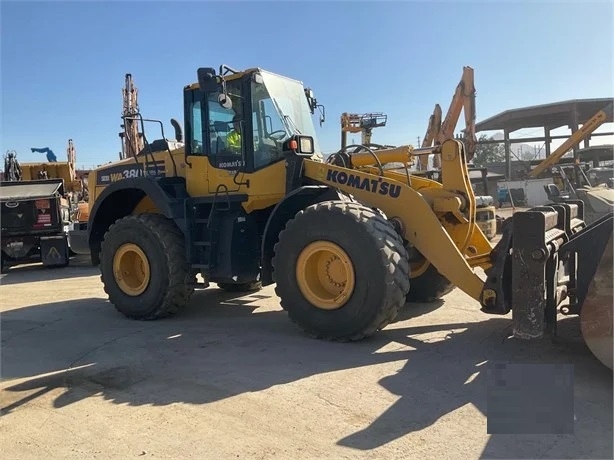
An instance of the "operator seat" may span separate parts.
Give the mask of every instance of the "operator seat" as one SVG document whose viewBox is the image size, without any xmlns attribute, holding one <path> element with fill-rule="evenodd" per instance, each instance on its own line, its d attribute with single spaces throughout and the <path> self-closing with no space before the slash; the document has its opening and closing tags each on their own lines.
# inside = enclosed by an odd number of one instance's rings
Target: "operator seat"
<svg viewBox="0 0 614 460">
<path fill-rule="evenodd" d="M 563 200 L 571 198 L 568 194 L 561 194 L 560 190 L 556 185 L 551 183 L 551 184 L 544 185 L 544 189 L 548 199 L 554 202 L 560 202 Z"/>
</svg>

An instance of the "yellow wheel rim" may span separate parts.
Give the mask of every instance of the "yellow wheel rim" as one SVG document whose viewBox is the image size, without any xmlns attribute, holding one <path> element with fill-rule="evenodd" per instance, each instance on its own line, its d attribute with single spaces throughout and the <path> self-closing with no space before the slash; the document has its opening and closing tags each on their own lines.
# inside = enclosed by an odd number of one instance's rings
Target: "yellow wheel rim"
<svg viewBox="0 0 614 460">
<path fill-rule="evenodd" d="M 300 291 L 311 304 L 323 310 L 332 310 L 342 307 L 349 299 L 355 287 L 355 272 L 350 258 L 342 248 L 330 241 L 316 241 L 305 247 L 298 258 L 296 266 L 296 277 Z"/>
<path fill-rule="evenodd" d="M 137 296 L 143 293 L 149 284 L 150 278 L 150 267 L 148 259 L 142 249 L 133 243 L 125 243 L 116 252 L 113 259 L 113 271 L 116 282 L 122 291 L 128 295 L 133 296 Z"/>
<path fill-rule="evenodd" d="M 429 260 L 424 259 L 418 262 L 411 262 L 410 265 L 410 272 L 411 274 L 410 279 L 415 278 L 421 275 L 426 271 L 430 264 Z"/>
</svg>

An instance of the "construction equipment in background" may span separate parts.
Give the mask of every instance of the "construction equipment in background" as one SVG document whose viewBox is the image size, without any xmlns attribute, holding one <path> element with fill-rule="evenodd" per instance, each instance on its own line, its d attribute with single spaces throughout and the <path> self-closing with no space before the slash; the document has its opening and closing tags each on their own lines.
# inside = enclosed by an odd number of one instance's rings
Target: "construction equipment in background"
<svg viewBox="0 0 614 460">
<path fill-rule="evenodd" d="M 479 191 L 475 190 L 478 187 L 474 185 L 474 189 L 476 201 L 476 223 L 490 242 L 494 239 L 497 233 L 497 226 L 496 209 L 494 205 L 494 199 L 489 189 L 488 180 L 488 170 L 484 167 L 469 167 L 467 172 L 479 172 L 481 180 L 477 183 L 482 187 Z"/>
<path fill-rule="evenodd" d="M 68 265 L 70 248 L 67 237 L 70 223 L 70 203 L 64 196 L 63 183 L 62 179 L 44 179 L 42 180 L 16 181 L 1 181 L 0 186 L 0 212 L 1 218 L 0 249 L 1 271 L 4 272 L 12 265 L 23 263 L 41 262 L 47 267 L 63 267 Z"/>
<path fill-rule="evenodd" d="M 433 114 L 429 117 L 429 121 L 426 132 L 421 145 L 422 148 L 427 148 L 433 145 L 434 140 L 438 138 L 441 130 L 442 112 L 440 105 L 436 103 Z M 418 171 L 424 171 L 428 170 L 428 156 L 424 156 L 417 159 L 416 164 Z"/>
<path fill-rule="evenodd" d="M 73 141 L 69 138 L 67 150 L 67 161 L 59 162 L 53 153 L 53 162 L 18 163 L 15 151 L 9 152 L 5 158 L 5 171 L 0 198 L 2 209 L 2 259 L 3 269 L 15 264 L 40 261 L 49 266 L 64 266 L 68 264 L 69 257 L 74 254 L 69 237 L 69 232 L 88 222 L 89 214 L 87 188 L 83 180 L 76 176 L 76 151 Z M 45 152 L 49 155 L 49 148 L 31 150 Z"/>
<path fill-rule="evenodd" d="M 606 185 L 592 184 L 586 175 L 583 168 L 578 162 L 568 165 L 563 165 L 559 163 L 562 157 L 607 121 L 613 119 L 614 104 L 610 103 L 607 107 L 599 111 L 570 136 L 566 141 L 528 173 L 528 178 L 536 178 L 549 169 L 553 175 L 554 184 L 545 185 L 544 189 L 549 199 L 554 202 L 561 203 L 569 199 L 582 201 L 584 205 L 584 218 L 587 223 L 591 223 L 606 215 L 614 213 L 614 190 Z"/>
<path fill-rule="evenodd" d="M 49 148 L 47 147 L 43 147 L 45 148 L 31 148 L 31 152 L 35 153 L 45 153 L 46 155 L 47 161 L 51 163 L 56 162 L 57 162 L 57 158 L 53 151 Z"/>
<path fill-rule="evenodd" d="M 122 114 L 122 118 L 123 122 L 121 126 L 123 131 L 119 133 L 122 145 L 122 150 L 120 154 L 120 160 L 133 157 L 144 149 L 143 133 L 139 132 L 139 120 L 140 111 L 138 103 L 138 90 L 133 82 L 132 75 L 128 73 L 125 76 L 125 84 L 122 90 L 122 103 L 123 107 Z"/>
<path fill-rule="evenodd" d="M 489 241 L 493 240 L 497 234 L 497 224 L 496 209 L 494 205 L 494 198 L 490 193 L 487 179 L 488 173 L 487 168 L 483 167 L 472 167 L 467 168 L 468 173 L 477 172 L 480 174 L 479 180 L 474 181 L 470 180 L 476 203 L 476 208 L 475 212 L 477 225 L 482 231 Z M 441 182 L 442 179 L 440 170 L 430 170 L 419 172 L 418 174 L 431 180 Z M 400 168 L 394 168 L 399 172 Z"/>
<path fill-rule="evenodd" d="M 586 223 L 591 223 L 601 218 L 614 212 L 614 190 L 606 184 L 593 185 L 587 176 L 581 164 L 577 164 L 557 164 L 552 167 L 552 171 L 554 184 L 550 184 L 544 185 L 544 189 L 550 201 L 557 203 L 564 203 L 570 200 L 581 200 L 584 205 L 584 214 Z"/>
<path fill-rule="evenodd" d="M 373 113 L 357 114 L 344 112 L 341 116 L 341 148 L 343 149 L 347 147 L 347 133 L 361 133 L 361 145 L 368 147 L 373 143 L 371 142 L 373 129 L 379 127 L 384 127 L 387 122 L 387 115 L 383 113 Z"/>
<path fill-rule="evenodd" d="M 341 341 L 361 340 L 392 323 L 406 301 L 434 301 L 457 287 L 476 300 L 485 314 L 506 315 L 511 311 L 514 337 L 528 340 L 556 334 L 557 312 L 590 317 L 591 293 L 586 294 L 604 249 L 612 237 L 612 215 L 588 227 L 582 219 L 582 203 L 558 204 L 515 213 L 503 229 L 501 240 L 493 248 L 476 222 L 476 199 L 471 186 L 463 142 L 449 138 L 432 148 L 414 148 L 409 146 L 333 154 L 323 163 L 314 154 L 320 151 L 311 117 L 316 106 L 311 92 L 298 81 L 257 68 L 238 71 L 222 65 L 217 73 L 212 67 L 197 70 L 198 82 L 184 87 L 185 136 L 176 122 L 176 140 L 162 138 L 152 144 L 165 147 L 154 151 L 146 140 L 145 154 L 94 169 L 89 176 L 91 213 L 86 236 L 94 265 L 100 265 L 102 283 L 112 305 L 130 319 L 153 320 L 180 312 L 196 288 L 215 283 L 224 290 L 251 291 L 272 284 L 291 320 L 313 337 Z M 386 163 L 410 163 L 417 155 L 441 155 L 441 182 L 382 168 Z M 218 142 L 215 134 L 239 121 L 243 146 L 239 153 Z M 475 272 L 478 267 L 485 270 L 486 280 Z M 199 273 L 205 281 L 200 285 L 195 282 Z"/>
<path fill-rule="evenodd" d="M 611 188 L 614 188 L 614 165 L 610 164 L 610 165 L 599 166 L 595 167 L 590 167 L 586 172 L 586 174 L 593 185 L 596 186 L 604 184 Z"/>
<path fill-rule="evenodd" d="M 2 180 L 11 181 L 21 181 L 23 173 L 20 165 L 17 159 L 17 155 L 14 150 L 10 150 L 6 152 L 4 159 L 4 170 Z"/>
<path fill-rule="evenodd" d="M 572 133 L 570 137 L 553 152 L 528 173 L 528 178 L 537 178 L 539 175 L 548 170 L 558 163 L 563 156 L 576 146 L 609 119 L 613 118 L 612 113 L 614 104 L 610 103 L 607 107 L 599 111 L 594 115 L 576 131 Z"/>
<path fill-rule="evenodd" d="M 475 132 L 475 122 L 476 118 L 475 99 L 476 91 L 474 85 L 474 69 L 468 66 L 464 66 L 461 79 L 456 88 L 449 107 L 443 122 L 441 122 L 441 116 L 442 114 L 440 106 L 437 104 L 433 113 L 429 120 L 429 125 L 422 146 L 423 148 L 427 148 L 433 145 L 440 145 L 444 140 L 454 138 L 454 133 L 462 110 L 465 120 L 465 128 L 463 132 L 463 140 L 466 147 L 466 155 L 467 161 L 471 161 L 474 155 L 477 142 L 477 138 Z M 433 154 L 433 169 L 439 169 L 441 165 L 441 161 L 438 154 Z M 420 170 L 427 170 L 428 158 L 425 157 L 420 163 Z"/>
</svg>

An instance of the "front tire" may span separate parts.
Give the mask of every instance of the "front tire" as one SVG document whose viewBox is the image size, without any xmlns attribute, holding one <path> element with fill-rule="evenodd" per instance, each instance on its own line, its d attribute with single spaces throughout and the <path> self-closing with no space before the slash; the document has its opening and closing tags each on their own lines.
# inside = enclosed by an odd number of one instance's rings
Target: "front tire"
<svg viewBox="0 0 614 460">
<path fill-rule="evenodd" d="M 185 256 L 184 236 L 173 221 L 157 214 L 143 214 L 124 217 L 111 226 L 105 235 L 102 245 L 101 258 L 101 279 L 109 300 L 119 312 L 130 318 L 140 320 L 154 320 L 172 315 L 186 305 L 194 290 L 195 276 L 189 269 Z"/>
<path fill-rule="evenodd" d="M 402 240 L 389 222 L 370 208 L 356 203 L 341 201 L 327 201 L 307 207 L 288 222 L 285 229 L 280 233 L 273 260 L 275 290 L 291 320 L 312 337 L 336 341 L 350 341 L 362 339 L 373 334 L 394 320 L 405 301 L 405 297 L 409 289 L 409 261 Z"/>
</svg>

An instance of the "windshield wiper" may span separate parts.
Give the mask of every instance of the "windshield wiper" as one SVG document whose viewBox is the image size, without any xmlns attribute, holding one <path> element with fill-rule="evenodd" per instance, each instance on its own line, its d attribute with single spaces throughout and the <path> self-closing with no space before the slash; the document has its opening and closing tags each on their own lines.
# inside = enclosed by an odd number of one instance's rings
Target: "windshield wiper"
<svg viewBox="0 0 614 460">
<path fill-rule="evenodd" d="M 293 126 L 296 134 L 302 135 L 302 133 L 297 126 L 290 116 L 284 114 L 283 116 L 285 120 Z"/>
<path fill-rule="evenodd" d="M 273 97 L 271 100 L 279 114 L 281 115 L 285 126 L 291 133 L 296 134 L 302 134 L 298 128 L 296 124 L 291 117 L 284 113 L 279 104 Z"/>
</svg>

